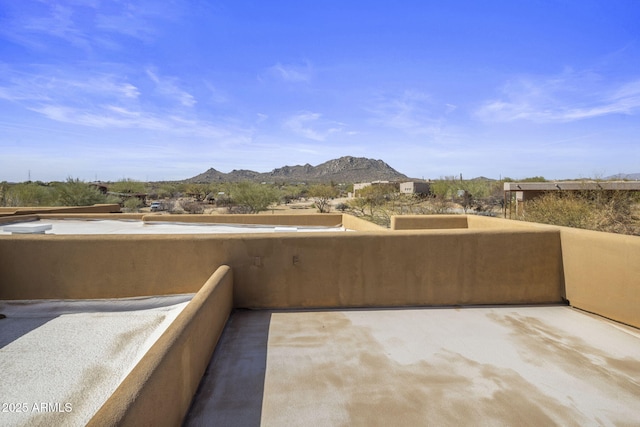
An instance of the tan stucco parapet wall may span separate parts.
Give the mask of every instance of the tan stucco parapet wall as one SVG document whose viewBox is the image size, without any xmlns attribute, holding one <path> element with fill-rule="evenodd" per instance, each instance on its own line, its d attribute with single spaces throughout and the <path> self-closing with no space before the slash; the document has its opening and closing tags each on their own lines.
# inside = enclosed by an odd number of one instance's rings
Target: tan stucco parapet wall
<svg viewBox="0 0 640 427">
<path fill-rule="evenodd" d="M 234 236 L 0 236 L 0 299 L 61 298 L 104 298 L 194 292 L 207 277 L 207 265 L 230 264 L 239 278 L 235 304 L 254 307 L 367 306 L 380 305 L 469 303 L 477 300 L 460 291 L 458 300 L 433 294 L 441 286 L 453 288 L 460 279 L 470 274 L 469 265 L 488 265 L 478 269 L 497 284 L 511 279 L 515 285 L 539 266 L 545 275 L 558 266 L 557 275 L 544 286 L 561 287 L 561 295 L 574 306 L 640 328 L 640 238 L 473 215 L 418 216 L 394 217 L 393 226 L 417 230 L 389 230 L 348 214 L 282 215 L 193 216 L 194 220 L 246 222 L 250 219 L 278 224 L 278 218 L 289 218 L 299 224 L 342 224 L 358 233 L 327 233 L 323 236 L 298 233 L 286 237 L 279 233 L 261 236 L 239 234 Z M 386 287 L 390 283 L 401 284 L 405 297 L 392 293 L 387 301 L 381 292 L 368 295 L 369 287 Z M 187 215 L 152 215 L 160 220 L 191 217 Z M 546 249 L 540 243 L 554 239 L 558 249 Z M 427 288 L 416 279 L 418 275 L 429 277 Z M 548 234 L 535 244 L 532 232 Z M 485 254 L 470 255 L 477 252 L 498 254 L 495 259 Z M 512 273 L 506 277 L 498 271 L 503 268 Z M 107 218 L 124 218 L 122 214 L 110 214 Z M 508 302 L 507 291 L 499 301 Z M 426 293 L 435 298 L 415 297 Z M 261 283 L 268 283 L 276 288 L 262 287 Z M 433 288 L 433 277 L 441 284 Z M 315 296 L 313 289 L 325 289 Z M 540 252 L 547 251 L 543 263 Z"/>
<path fill-rule="evenodd" d="M 388 231 L 389 229 L 358 217 L 352 215 L 346 214 L 342 214 L 342 223 L 345 228 L 350 230 L 363 231 Z"/>
<path fill-rule="evenodd" d="M 209 275 L 211 265 L 230 265 L 234 271 L 234 303 L 236 307 L 257 308 L 365 307 L 436 305 L 552 303 L 562 301 L 563 291 L 562 270 L 559 232 L 552 230 L 526 230 L 516 231 L 451 229 L 445 230 L 248 234 L 220 235 L 92 235 L 59 236 L 37 235 L 0 236 L 0 283 L 0 299 L 114 298 L 196 292 Z"/>
<path fill-rule="evenodd" d="M 466 215 L 404 215 L 400 216 L 393 216 L 391 219 L 391 230 L 412 230 L 435 229 L 459 229 L 468 228 L 467 217 Z"/>
<path fill-rule="evenodd" d="M 635 327 L 640 328 L 640 236 L 630 236 L 561 227 L 562 253 L 567 297 L 573 306 Z"/>
<path fill-rule="evenodd" d="M 203 223 L 234 224 L 269 225 L 296 226 L 317 226 L 330 227 L 342 225 L 343 214 L 329 214 L 304 215 L 296 214 L 280 214 L 266 215 L 244 214 L 240 215 L 228 214 L 218 214 L 214 215 L 200 214 L 165 215 L 161 214 L 152 214 L 144 215 L 143 221 L 148 222 L 156 221 L 161 222 Z"/>
<path fill-rule="evenodd" d="M 559 231 L 562 251 L 562 272 L 565 289 L 565 297 L 573 307 L 588 311 L 640 329 L 640 236 L 631 236 L 563 227 L 506 219 L 471 215 L 466 215 L 469 230 L 554 230 Z M 406 223 L 416 228 L 427 228 L 440 221 L 426 216 L 421 219 L 417 217 Z M 422 220 L 428 225 L 420 224 Z M 508 247 L 512 247 L 514 240 Z"/>
<path fill-rule="evenodd" d="M 231 269 L 226 266 L 221 266 L 210 277 L 190 302 L 144 356 L 90 421 L 88 426 L 176 426 L 182 423 L 232 309 L 232 295 L 233 277 Z"/>
</svg>

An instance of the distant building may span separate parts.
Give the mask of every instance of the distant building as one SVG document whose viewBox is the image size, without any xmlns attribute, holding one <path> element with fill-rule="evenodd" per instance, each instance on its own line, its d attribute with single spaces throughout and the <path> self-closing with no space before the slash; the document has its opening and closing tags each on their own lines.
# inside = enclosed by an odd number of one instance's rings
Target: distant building
<svg viewBox="0 0 640 427">
<path fill-rule="evenodd" d="M 360 183 L 355 183 L 353 186 L 353 197 L 359 197 L 359 191 L 360 191 L 365 188 L 372 185 L 385 184 L 390 184 L 390 182 L 388 181 L 374 181 L 370 182 Z"/>
<path fill-rule="evenodd" d="M 430 184 L 426 182 L 409 181 L 411 182 L 404 182 L 399 184 L 399 189 L 400 193 L 405 194 L 413 194 L 428 195 L 430 192 Z"/>
</svg>

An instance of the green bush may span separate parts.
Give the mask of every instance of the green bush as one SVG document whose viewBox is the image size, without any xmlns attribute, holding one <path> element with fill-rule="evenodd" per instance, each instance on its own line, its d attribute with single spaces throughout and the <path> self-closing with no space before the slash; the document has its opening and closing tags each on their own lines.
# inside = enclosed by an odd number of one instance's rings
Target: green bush
<svg viewBox="0 0 640 427">
<path fill-rule="evenodd" d="M 15 207 L 26 207 L 49 206 L 53 206 L 57 204 L 57 195 L 54 188 L 43 183 L 29 182 L 5 186 L 3 190 L 3 202 L 4 206 Z"/>
<path fill-rule="evenodd" d="M 147 192 L 146 184 L 142 182 L 127 178 L 125 178 L 109 185 L 109 192 L 120 193 L 138 194 Z"/>
<path fill-rule="evenodd" d="M 231 187 L 230 194 L 231 200 L 239 211 L 245 211 L 249 213 L 258 213 L 267 210 L 270 205 L 278 201 L 279 197 L 279 193 L 273 186 L 265 184 L 260 184 L 249 182 L 240 182 Z"/>
<path fill-rule="evenodd" d="M 124 207 L 126 212 L 134 213 L 139 212 L 140 209 L 143 205 L 142 201 L 139 198 L 135 197 L 129 197 L 124 203 Z"/>
<path fill-rule="evenodd" d="M 100 192 L 97 188 L 90 185 L 78 179 L 68 178 L 66 182 L 55 185 L 55 189 L 57 194 L 57 204 L 64 206 L 90 206 L 92 205 L 106 202 L 106 196 Z"/>
</svg>

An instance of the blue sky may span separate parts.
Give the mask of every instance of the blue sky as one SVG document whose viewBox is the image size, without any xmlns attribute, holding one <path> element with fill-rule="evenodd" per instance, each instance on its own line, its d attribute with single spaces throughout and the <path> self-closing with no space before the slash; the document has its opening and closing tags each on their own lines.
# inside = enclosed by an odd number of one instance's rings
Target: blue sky
<svg viewBox="0 0 640 427">
<path fill-rule="evenodd" d="M 550 179 L 602 177 L 619 173 L 640 173 L 640 0 L 564 0 L 338 1 L 72 0 L 64 1 L 0 0 L 0 181 L 61 180 L 72 177 L 89 181 L 129 178 L 148 181 L 187 179 L 212 167 L 225 173 L 237 168 L 266 172 L 285 165 L 316 164 L 345 155 L 381 159 L 411 177 L 437 178 L 454 175 L 521 178 L 540 175 Z"/>
</svg>

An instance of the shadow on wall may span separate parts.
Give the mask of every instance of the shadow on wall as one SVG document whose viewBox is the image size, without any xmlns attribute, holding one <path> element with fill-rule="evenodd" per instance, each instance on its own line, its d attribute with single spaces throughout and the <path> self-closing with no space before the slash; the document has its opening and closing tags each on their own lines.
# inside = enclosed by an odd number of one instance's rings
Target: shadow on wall
<svg viewBox="0 0 640 427">
<path fill-rule="evenodd" d="M 194 397 L 193 403 L 184 421 L 183 426 L 206 426 L 213 425 L 236 426 L 260 426 L 267 356 L 267 348 L 271 311 L 235 310 L 231 316 Z"/>
</svg>

